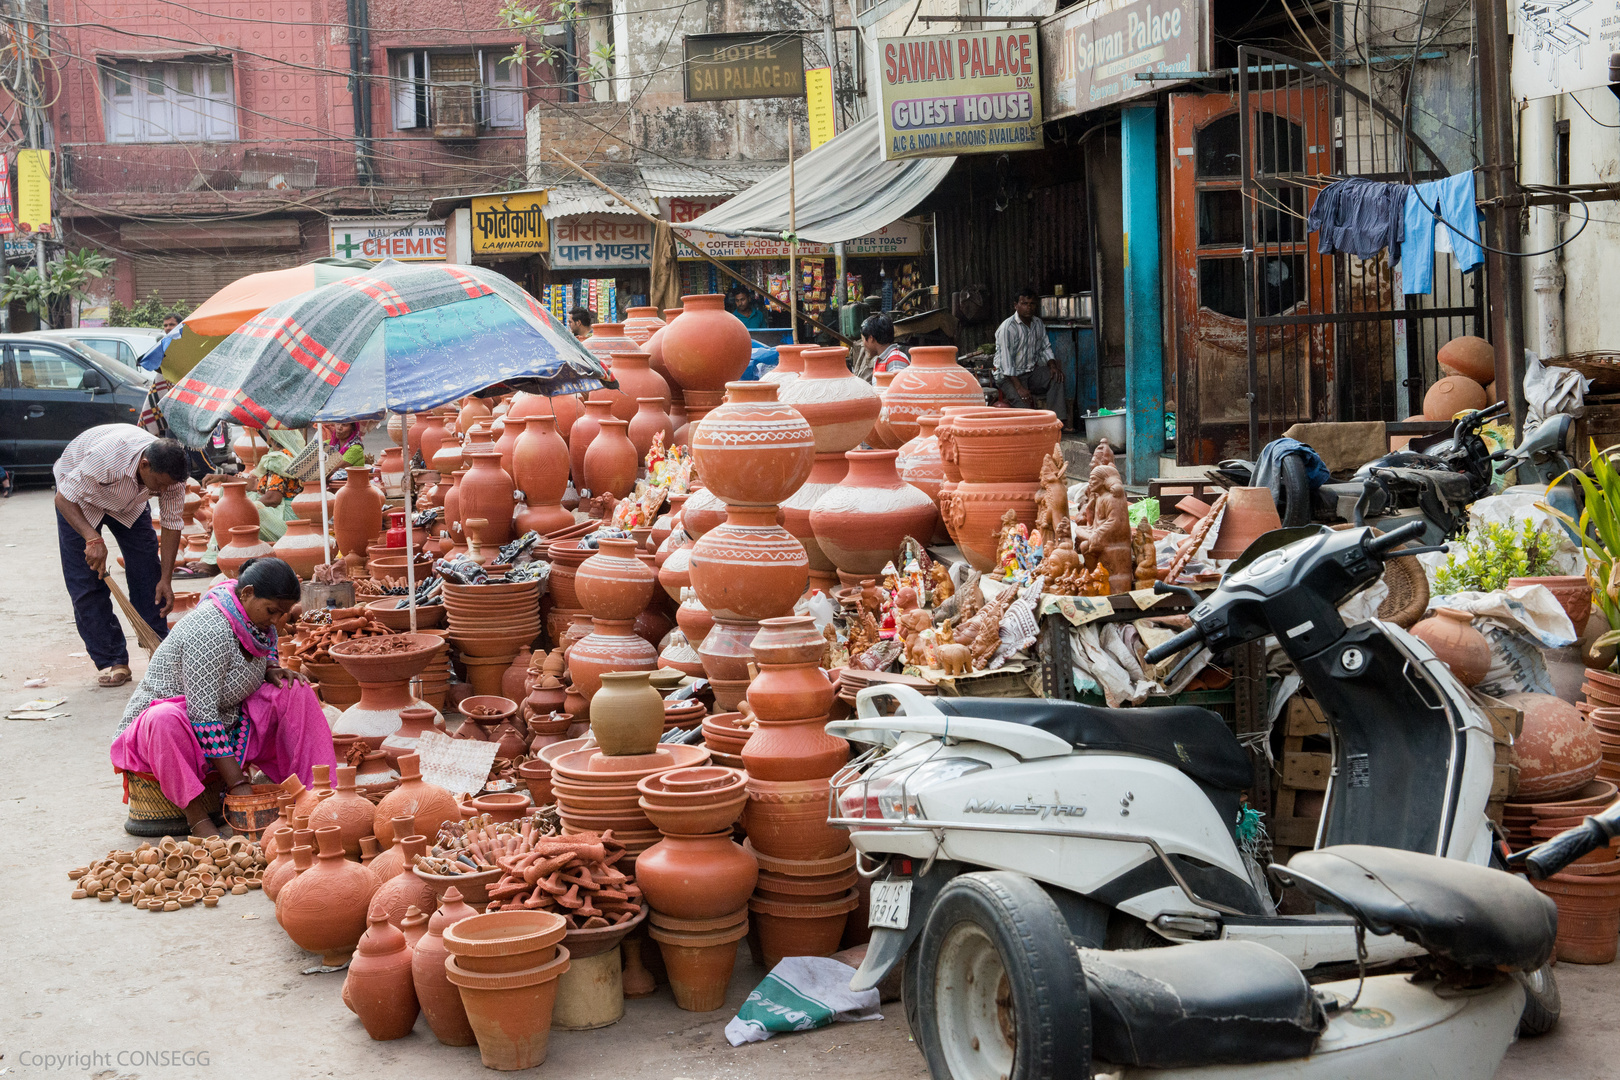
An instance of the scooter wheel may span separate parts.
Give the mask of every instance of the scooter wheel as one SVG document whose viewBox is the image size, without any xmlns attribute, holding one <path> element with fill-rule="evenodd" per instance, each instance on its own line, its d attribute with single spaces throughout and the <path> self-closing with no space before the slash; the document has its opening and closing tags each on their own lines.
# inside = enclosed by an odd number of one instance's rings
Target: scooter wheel
<svg viewBox="0 0 1620 1080">
<path fill-rule="evenodd" d="M 1548 1033 L 1557 1025 L 1561 1012 L 1561 997 L 1553 966 L 1551 962 L 1532 972 L 1516 973 L 1512 976 L 1525 990 L 1526 998 L 1517 1033 L 1521 1037 L 1539 1036 Z"/>
<path fill-rule="evenodd" d="M 1007 872 L 977 872 L 956 877 L 938 895 L 917 944 L 917 1037 L 933 1080 L 1041 1080 L 1092 1075 L 1090 1015 L 1084 972 L 1061 912 L 1052 899 L 1030 878 Z"/>
</svg>

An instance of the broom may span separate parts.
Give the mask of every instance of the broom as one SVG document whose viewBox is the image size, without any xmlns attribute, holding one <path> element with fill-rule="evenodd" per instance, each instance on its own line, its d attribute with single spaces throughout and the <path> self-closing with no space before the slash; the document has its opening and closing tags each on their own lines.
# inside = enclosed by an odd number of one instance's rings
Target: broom
<svg viewBox="0 0 1620 1080">
<path fill-rule="evenodd" d="M 135 627 L 138 645 L 152 655 L 163 640 L 137 611 L 124 591 L 112 577 L 104 574 L 102 578 L 126 618 Z"/>
</svg>

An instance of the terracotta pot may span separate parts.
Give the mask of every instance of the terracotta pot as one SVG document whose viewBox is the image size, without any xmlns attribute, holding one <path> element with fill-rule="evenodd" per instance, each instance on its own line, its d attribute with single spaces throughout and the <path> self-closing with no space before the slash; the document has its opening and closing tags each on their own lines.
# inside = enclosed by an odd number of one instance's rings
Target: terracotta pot
<svg viewBox="0 0 1620 1080">
<path fill-rule="evenodd" d="M 1280 518 L 1270 488 L 1229 488 L 1227 504 L 1216 527 L 1218 534 L 1208 554 L 1215 559 L 1236 559 L 1255 540 L 1266 532 L 1281 528 Z M 953 427 L 961 425 L 962 421 L 956 421 Z"/>
<path fill-rule="evenodd" d="M 710 680 L 747 680 L 750 676 L 747 666 L 754 661 L 750 643 L 758 633 L 759 623 L 753 620 L 737 620 L 726 618 L 715 618 L 710 629 L 698 649 Z"/>
<path fill-rule="evenodd" d="M 360 940 L 343 985 L 342 998 L 358 1016 L 372 1040 L 385 1041 L 409 1036 L 419 1011 L 412 973 L 412 951 L 403 933 L 395 927 L 374 906 L 369 917 L 369 927 Z"/>
<path fill-rule="evenodd" d="M 754 858 L 732 841 L 729 829 L 708 835 L 669 835 L 637 856 L 636 880 L 654 911 L 685 919 L 711 919 L 733 912 L 745 905 L 757 882 L 758 868 Z"/>
<path fill-rule="evenodd" d="M 442 787 L 423 781 L 420 776 L 419 759 L 415 753 L 400 756 L 398 766 L 401 776 L 400 785 L 382 798 L 375 811 L 374 830 L 379 846 L 387 850 L 395 841 L 394 818 L 408 814 L 413 817 L 415 835 L 437 837 L 439 829 L 446 823 L 460 820 L 459 808 L 453 796 Z"/>
<path fill-rule="evenodd" d="M 656 573 L 659 585 L 671 600 L 677 599 L 690 589 L 691 584 L 690 563 L 693 545 L 688 542 L 670 553 Z"/>
<path fill-rule="evenodd" d="M 371 541 L 378 536 L 382 529 L 384 494 L 372 484 L 372 468 L 363 466 L 351 466 L 346 470 L 347 480 L 333 501 L 336 548 L 345 555 L 354 554 L 364 556 Z"/>
<path fill-rule="evenodd" d="M 349 765 L 338 765 L 334 795 L 319 801 L 309 814 L 310 829 L 315 830 L 328 826 L 337 826 L 346 856 L 357 860 L 360 855 L 360 837 L 373 835 L 375 808 L 371 802 L 355 791 L 356 768 Z"/>
<path fill-rule="evenodd" d="M 583 412 L 574 422 L 571 432 L 567 440 L 569 449 L 572 475 L 576 488 L 589 487 L 585 480 L 585 454 L 599 432 L 602 419 L 612 419 L 611 403 L 603 401 L 586 401 L 583 406 Z"/>
<path fill-rule="evenodd" d="M 885 425 L 896 447 L 918 435 L 917 419 L 924 415 L 939 415 L 941 409 L 948 406 L 984 406 L 984 392 L 972 374 L 958 365 L 955 347 L 919 346 L 911 350 L 911 364 L 897 373 L 882 396 L 881 424 Z"/>
<path fill-rule="evenodd" d="M 339 830 L 333 825 L 317 831 L 318 857 L 280 889 L 276 902 L 276 918 L 295 944 L 306 951 L 321 954 L 324 965 L 333 966 L 345 963 L 365 930 L 370 899 L 377 888 L 377 880 L 371 870 L 345 858 Z M 295 859 L 301 850 L 308 861 L 308 849 L 295 849 Z"/>
<path fill-rule="evenodd" d="M 853 891 L 836 901 L 814 904 L 787 903 L 754 897 L 748 905 L 759 934 L 765 966 L 770 969 L 786 956 L 830 956 L 838 950 L 848 915 L 859 903 L 858 895 Z"/>
<path fill-rule="evenodd" d="M 404 755 L 416 753 L 420 736 L 428 731 L 443 731 L 442 718 L 436 709 L 424 705 L 406 707 L 398 712 L 399 727 L 382 741 L 380 748 L 390 766 L 398 770 L 400 758 Z M 362 835 L 371 834 L 370 824 Z M 339 788 L 342 787 L 340 774 Z"/>
<path fill-rule="evenodd" d="M 821 634 L 816 631 L 814 618 L 803 614 L 763 620 L 749 647 L 759 662 L 781 665 L 818 661 L 824 656 L 825 642 Z"/>
<path fill-rule="evenodd" d="M 518 771 L 526 785 L 534 806 L 544 806 L 552 803 L 554 799 L 552 788 L 552 770 L 537 760 L 531 760 L 519 766 Z"/>
<path fill-rule="evenodd" d="M 412 447 L 419 452 L 425 464 L 431 468 L 434 458 L 449 435 L 444 418 L 441 414 L 434 412 L 414 415 L 408 438 Z"/>
<path fill-rule="evenodd" d="M 325 542 L 318 529 L 318 523 L 301 519 L 294 519 L 287 522 L 287 532 L 274 545 L 272 554 L 288 563 L 302 580 L 309 580 L 313 575 L 314 567 L 327 561 L 325 557 Z"/>
<path fill-rule="evenodd" d="M 660 337 L 662 364 L 684 391 L 719 391 L 742 374 L 751 357 L 752 346 L 748 328 L 724 309 L 724 296 L 711 294 L 682 297 L 682 315 L 664 328 Z"/>
<path fill-rule="evenodd" d="M 760 721 L 793 721 L 826 715 L 836 695 L 836 687 L 821 669 L 819 659 L 810 662 L 784 665 L 759 663 L 759 673 L 748 686 L 747 700 Z"/>
<path fill-rule="evenodd" d="M 996 545 L 1003 517 L 1007 510 L 1014 511 L 1016 520 L 1031 529 L 1035 527 L 1039 484 L 978 484 L 960 483 L 952 491 L 948 480 L 942 487 L 939 502 L 940 514 L 952 539 L 970 564 L 984 573 L 994 569 L 996 558 Z"/>
<path fill-rule="evenodd" d="M 825 589 L 836 582 L 834 564 L 823 550 L 810 523 L 811 512 L 819 498 L 838 485 L 848 473 L 848 462 L 843 453 L 818 453 L 807 481 L 781 505 L 784 528 L 804 546 L 809 563 L 811 589 L 821 585 Z"/>
<path fill-rule="evenodd" d="M 218 550 L 217 556 L 219 569 L 223 575 L 229 578 L 237 578 L 243 566 L 251 559 L 274 555 L 271 545 L 259 539 L 259 525 L 232 526 L 230 542 Z"/>
<path fill-rule="evenodd" d="M 377 461 L 378 478 L 386 494 L 392 496 L 400 494 L 403 478 L 403 453 L 401 447 L 395 446 L 384 449 L 378 456 Z"/>
<path fill-rule="evenodd" d="M 737 953 L 736 943 L 748 934 L 750 925 L 744 908 L 735 924 L 727 928 L 698 932 L 684 932 L 651 925 L 648 934 L 658 944 L 676 1006 L 686 1011 L 711 1012 L 723 1008 Z"/>
<path fill-rule="evenodd" d="M 880 410 L 880 414 L 867 441 L 869 447 L 879 449 L 897 449 L 908 440 L 897 437 L 889 426 L 885 417 Z M 873 381 L 881 402 L 898 371 L 874 372 Z"/>
<path fill-rule="evenodd" d="M 1430 421 L 1443 421 L 1451 419 L 1460 412 L 1483 409 L 1489 404 L 1484 386 L 1470 378 L 1453 375 L 1439 379 L 1428 390 L 1423 399 L 1423 416 Z"/>
<path fill-rule="evenodd" d="M 963 481 L 979 483 L 1007 482 L 1030 483 L 1039 481 L 1042 464 L 1050 455 L 1062 432 L 1062 422 L 1051 411 L 998 409 L 995 416 L 987 416 L 984 411 L 970 411 L 956 416 L 942 440 L 952 442 Z"/>
<path fill-rule="evenodd" d="M 483 518 L 487 523 L 478 539 L 490 552 L 514 539 L 512 521 L 515 503 L 512 479 L 501 466 L 499 453 L 469 453 L 470 466 L 457 489 L 459 511 L 464 522 Z"/>
<path fill-rule="evenodd" d="M 524 816 L 534 808 L 525 794 L 511 792 L 488 793 L 470 801 L 476 813 L 488 815 L 496 823 L 516 821 Z"/>
<path fill-rule="evenodd" d="M 603 753 L 611 756 L 651 754 L 656 749 L 663 730 L 663 698 L 649 685 L 646 671 L 617 671 L 600 674 L 600 689 L 591 699 L 590 715 L 591 731 Z"/>
<path fill-rule="evenodd" d="M 570 612 L 570 619 L 566 630 L 560 640 L 560 645 L 566 654 L 576 644 L 594 632 L 594 621 L 590 613 L 582 609 Z"/>
<path fill-rule="evenodd" d="M 1549 801 L 1576 790 L 1593 778 L 1602 763 L 1602 744 L 1592 724 L 1573 706 L 1551 695 L 1532 693 L 1515 693 L 1502 696 L 1503 702 L 1521 709 L 1524 715 L 1521 733 L 1514 741 L 1520 771 L 1516 799 L 1525 802 Z"/>
<path fill-rule="evenodd" d="M 1482 384 L 1491 383 L 1495 378 L 1495 349 L 1483 338 L 1475 336 L 1461 336 L 1452 339 L 1440 347 L 1437 356 L 1440 367 L 1449 375 L 1461 376 Z"/>
<path fill-rule="evenodd" d="M 1466 686 L 1474 686 L 1483 680 L 1490 667 L 1490 649 L 1484 635 L 1472 626 L 1473 616 L 1468 612 L 1441 608 L 1411 628 L 1410 633 L 1429 646 L 1436 656 L 1450 667 L 1454 676 Z"/>
<path fill-rule="evenodd" d="M 638 461 L 644 465 L 649 452 L 657 436 L 662 436 L 662 445 L 666 449 L 674 445 L 675 428 L 667 412 L 667 404 L 657 397 L 642 397 L 635 400 L 637 409 L 630 421 L 627 434 L 636 449 Z"/>
<path fill-rule="evenodd" d="M 942 417 L 925 416 L 919 419 L 919 435 L 899 448 L 896 461 L 896 468 L 902 479 L 923 491 L 937 502 L 941 485 L 945 478 L 944 465 L 940 442 L 936 432 Z"/>
<path fill-rule="evenodd" d="M 374 748 L 380 749 L 384 739 L 397 729 L 399 711 L 420 704 L 412 695 L 408 682 L 423 672 L 444 644 L 443 639 L 427 633 L 391 635 L 387 640 L 405 646 L 401 652 L 375 654 L 353 651 L 365 647 L 354 641 L 339 643 L 331 648 L 332 657 L 360 684 L 360 699 L 346 709 L 333 726 L 334 733 L 360 735 Z"/>
<path fill-rule="evenodd" d="M 690 579 L 699 599 L 716 619 L 755 620 L 788 614 L 807 585 L 809 561 L 803 546 L 776 522 L 777 511 L 774 506 L 732 505 L 725 523 L 705 533 L 691 549 Z"/>
<path fill-rule="evenodd" d="M 582 340 L 582 344 L 591 352 L 606 363 L 614 352 L 635 351 L 637 343 L 625 336 L 623 324 L 610 322 L 598 322 L 592 326 L 590 336 Z"/>
<path fill-rule="evenodd" d="M 252 525 L 257 529 L 259 522 L 258 512 L 245 495 L 247 485 L 245 481 L 233 481 L 221 483 L 221 496 L 213 507 L 212 530 L 216 545 L 222 548 L 231 542 L 231 529 L 238 526 Z"/>
<path fill-rule="evenodd" d="M 732 825 L 739 819 L 748 799 L 747 792 L 739 790 L 733 797 L 705 805 L 668 804 L 644 797 L 639 800 L 639 806 L 650 822 L 666 836 L 717 834 L 729 836 Z"/>
<path fill-rule="evenodd" d="M 799 377 L 779 382 L 778 400 L 794 405 L 814 430 L 816 453 L 841 453 L 858 447 L 870 434 L 882 405 L 875 388 L 868 382 L 855 376 L 848 368 L 848 352 L 841 348 L 809 349 L 802 354 L 803 373 Z"/>
<path fill-rule="evenodd" d="M 568 927 L 562 916 L 548 911 L 513 908 L 478 915 L 455 922 L 444 930 L 444 945 L 466 972 L 480 974 L 497 974 L 524 970 L 552 961 Z"/>
<path fill-rule="evenodd" d="M 405 869 L 405 850 L 402 844 L 394 844 L 386 850 L 376 854 L 368 865 L 380 883 L 385 882 Z M 395 817 L 392 823 L 394 835 L 403 837 L 414 834 L 414 814 L 403 814 Z M 379 847 L 373 834 L 372 843 L 373 847 Z"/>
<path fill-rule="evenodd" d="M 696 424 L 690 438 L 694 466 L 705 486 L 730 505 L 774 506 L 792 494 L 808 477 L 814 461 L 816 436 L 810 425 L 794 407 L 776 400 L 778 383 L 736 382 L 727 385 L 727 400 Z"/>
<path fill-rule="evenodd" d="M 642 614 L 653 597 L 658 584 L 655 574 L 636 555 L 631 539 L 605 538 L 600 541 L 597 553 L 584 561 L 575 574 L 575 591 L 581 605 L 595 617 L 616 621 L 633 620 Z"/>
<path fill-rule="evenodd" d="M 574 680 L 574 687 L 585 701 L 585 708 L 573 711 L 583 719 L 590 716 L 592 702 L 601 687 L 602 675 L 609 672 L 653 671 L 658 667 L 656 649 L 633 632 L 633 622 L 595 619 L 593 632 L 575 644 L 568 652 L 570 673 Z"/>
<path fill-rule="evenodd" d="M 516 442 L 525 429 L 526 421 L 496 420 L 498 432 L 495 443 L 495 450 L 500 456 L 500 466 L 509 476 L 513 476 L 515 448 Z"/>
<path fill-rule="evenodd" d="M 244 470 L 251 470 L 262 456 L 268 452 L 268 446 L 257 437 L 252 429 L 247 429 L 242 436 L 238 437 L 232 444 L 232 451 L 242 464 Z"/>
<path fill-rule="evenodd" d="M 445 960 L 451 956 L 442 937 L 446 928 L 478 913 L 465 903 L 459 890 L 453 885 L 444 892 L 441 904 L 429 920 L 427 932 L 415 946 L 411 966 L 413 984 L 421 1010 L 434 1034 L 443 1045 L 470 1046 L 476 1042 L 457 988 L 449 982 L 445 970 Z"/>
<path fill-rule="evenodd" d="M 897 450 L 849 451 L 846 455 L 849 465 L 845 479 L 818 499 L 808 518 L 824 554 L 838 569 L 848 574 L 876 574 L 882 571 L 908 535 L 926 544 L 934 530 L 938 513 L 934 499 L 901 480 L 895 469 Z"/>
<path fill-rule="evenodd" d="M 769 781 L 806 781 L 830 776 L 847 762 L 849 751 L 847 741 L 825 733 L 826 714 L 819 714 L 800 719 L 767 722 L 762 718 L 757 730 L 744 747 L 741 755 L 751 777 Z M 805 699 L 810 698 L 810 691 L 804 688 Z"/>
<path fill-rule="evenodd" d="M 1562 962 L 1585 964 L 1608 964 L 1614 961 L 1620 936 L 1620 874 L 1613 873 L 1588 875 L 1563 872 L 1544 880 L 1532 880 L 1533 885 L 1552 899 L 1558 908 L 1556 944 L 1556 958 Z"/>
<path fill-rule="evenodd" d="M 476 397 L 467 397 L 463 402 L 457 416 L 456 427 L 459 432 L 464 435 L 471 431 L 473 427 L 481 421 L 489 419 L 492 414 L 492 409 L 489 403 L 484 399 Z"/>
<path fill-rule="evenodd" d="M 629 421 L 636 411 L 635 402 L 641 398 L 658 398 L 661 411 L 667 413 L 671 400 L 670 387 L 664 376 L 650 367 L 650 354 L 632 348 L 617 351 L 611 355 L 612 373 L 620 388 L 614 392 L 624 401 L 615 403 L 614 416 Z M 595 391 L 593 397 L 603 391 Z"/>
<path fill-rule="evenodd" d="M 660 317 L 658 307 L 628 307 L 623 327 L 623 334 L 641 346 L 667 323 Z"/>
<path fill-rule="evenodd" d="M 371 902 L 371 911 L 383 910 L 388 920 L 396 926 L 401 926 L 411 906 L 424 910 L 432 910 L 437 903 L 437 895 L 430 885 L 418 875 L 415 869 L 415 859 L 428 854 L 426 837 L 414 835 L 402 838 L 397 846 L 403 849 L 403 858 L 400 871 L 381 884 Z"/>
<path fill-rule="evenodd" d="M 664 325 L 656 329 L 642 345 L 642 349 L 650 356 L 650 368 L 665 378 L 672 390 L 672 404 L 680 400 L 683 388 L 675 379 L 664 364 L 662 343 L 664 331 L 681 313 L 683 309 L 677 308 L 664 309 L 663 316 Z"/>
<path fill-rule="evenodd" d="M 676 621 L 691 647 L 695 649 L 700 645 L 714 624 L 714 617 L 702 605 L 693 592 L 689 592 L 676 611 Z"/>
<path fill-rule="evenodd" d="M 1538 584 L 1546 587 L 1553 594 L 1571 621 L 1577 638 L 1583 635 L 1593 610 L 1592 586 L 1582 574 L 1561 576 L 1545 576 L 1508 579 L 1508 587 L 1512 588 L 1527 585 Z"/>
<path fill-rule="evenodd" d="M 690 492 L 682 512 L 683 529 L 694 542 L 725 520 L 728 506 L 715 492 L 707 488 L 699 488 Z"/>
<path fill-rule="evenodd" d="M 585 486 L 594 494 L 612 493 L 616 498 L 624 498 L 634 490 L 640 460 L 635 447 L 627 435 L 628 422 L 622 420 L 609 418 L 599 421 L 599 431 L 586 450 L 583 460 Z"/>
<path fill-rule="evenodd" d="M 458 988 L 485 1067 L 511 1072 L 531 1068 L 545 1062 L 559 976 L 569 969 L 569 956 L 566 948 L 559 947 L 555 958 L 545 964 L 524 971 L 487 975 L 466 971 L 454 955 L 445 962 L 448 980 Z"/>
<path fill-rule="evenodd" d="M 527 696 L 529 675 L 528 671 L 532 656 L 532 650 L 526 647 L 519 650 L 502 676 L 501 696 L 516 702 L 520 702 Z"/>
<path fill-rule="evenodd" d="M 790 382 L 798 378 L 804 371 L 803 354 L 817 346 L 785 343 L 777 346 L 778 360 L 776 367 L 762 376 L 760 381 L 773 382 L 781 384 Z"/>
<path fill-rule="evenodd" d="M 848 833 L 827 823 L 830 768 L 821 778 L 798 781 L 762 781 L 751 774 L 747 783 L 749 801 L 743 813 L 743 823 L 752 845 L 761 855 L 800 861 L 828 859 L 842 854 L 850 846 Z"/>
</svg>

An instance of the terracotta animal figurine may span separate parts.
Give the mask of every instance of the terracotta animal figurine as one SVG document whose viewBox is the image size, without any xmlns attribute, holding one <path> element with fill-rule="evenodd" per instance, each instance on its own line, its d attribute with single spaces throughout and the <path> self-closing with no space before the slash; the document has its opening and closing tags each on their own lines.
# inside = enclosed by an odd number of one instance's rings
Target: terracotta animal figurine
<svg viewBox="0 0 1620 1080">
<path fill-rule="evenodd" d="M 1061 444 L 1055 444 L 1052 452 L 1042 463 L 1040 474 L 1040 487 L 1037 497 L 1036 529 L 1044 536 L 1056 541 L 1068 539 L 1070 526 L 1067 492 L 1067 464 L 1062 453 Z"/>
<path fill-rule="evenodd" d="M 936 607 L 953 596 L 956 589 L 950 578 L 949 572 L 944 563 L 935 561 L 930 570 L 932 580 L 931 601 L 932 605 Z"/>
</svg>

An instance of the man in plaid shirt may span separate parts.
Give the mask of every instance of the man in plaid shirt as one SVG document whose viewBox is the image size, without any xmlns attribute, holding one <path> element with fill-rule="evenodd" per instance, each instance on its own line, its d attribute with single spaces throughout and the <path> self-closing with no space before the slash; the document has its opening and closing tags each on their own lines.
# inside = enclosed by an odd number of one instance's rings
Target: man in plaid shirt
<svg viewBox="0 0 1620 1080">
<path fill-rule="evenodd" d="M 107 525 L 123 553 L 131 603 L 159 637 L 167 633 L 166 617 L 173 604 L 172 575 L 182 527 L 187 461 L 184 448 L 174 439 L 159 439 L 134 424 L 110 424 L 91 428 L 70 442 L 54 466 L 59 544 L 65 580 L 73 604 L 76 626 L 100 674 L 98 682 L 105 687 L 123 686 L 131 679 L 124 631 L 114 615 L 110 592 L 104 580 L 109 552 L 100 530 Z M 153 495 L 159 496 L 161 538 L 153 534 L 149 502 Z"/>
</svg>

